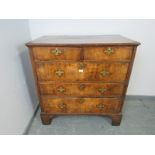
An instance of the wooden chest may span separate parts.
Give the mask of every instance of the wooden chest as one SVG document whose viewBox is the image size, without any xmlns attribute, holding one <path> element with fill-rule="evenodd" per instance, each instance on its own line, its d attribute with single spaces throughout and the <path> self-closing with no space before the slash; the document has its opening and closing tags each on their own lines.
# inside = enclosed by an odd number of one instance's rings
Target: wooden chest
<svg viewBox="0 0 155 155">
<path fill-rule="evenodd" d="M 32 65 L 36 83 L 36 86 L 39 98 L 41 110 L 41 119 L 43 124 L 50 124 L 52 117 L 56 115 L 80 114 L 81 115 L 85 114 L 90 115 L 104 115 L 112 118 L 112 125 L 120 125 L 122 114 L 122 108 L 132 68 L 135 55 L 136 49 L 139 44 L 138 42 L 134 41 L 118 35 L 101 35 L 97 36 L 45 36 L 37 39 L 26 44 L 29 49 Z"/>
</svg>

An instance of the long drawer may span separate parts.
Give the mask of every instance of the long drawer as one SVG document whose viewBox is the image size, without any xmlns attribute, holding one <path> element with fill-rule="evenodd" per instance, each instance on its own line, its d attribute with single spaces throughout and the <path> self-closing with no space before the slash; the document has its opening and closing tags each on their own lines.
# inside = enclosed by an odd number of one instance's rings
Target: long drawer
<svg viewBox="0 0 155 155">
<path fill-rule="evenodd" d="M 54 98 L 42 97 L 42 102 L 43 112 L 45 112 L 51 114 L 89 114 L 94 114 L 111 113 L 115 113 L 119 112 L 121 103 L 120 99 L 116 98 Z"/>
<path fill-rule="evenodd" d="M 39 85 L 40 91 L 42 95 L 48 95 L 64 97 L 66 96 L 79 97 L 106 97 L 120 96 L 123 94 L 123 90 L 124 86 L 123 84 L 115 83 L 69 83 L 51 82 L 41 82 L 43 83 L 39 83 Z"/>
<path fill-rule="evenodd" d="M 124 63 L 118 62 L 108 63 L 86 62 L 44 62 L 40 63 L 36 63 L 36 69 L 39 82 L 40 81 L 64 81 L 68 82 L 75 81 L 73 82 L 80 81 L 94 81 L 113 82 L 121 82 L 125 80 L 129 64 L 129 63 L 122 62 Z"/>
</svg>

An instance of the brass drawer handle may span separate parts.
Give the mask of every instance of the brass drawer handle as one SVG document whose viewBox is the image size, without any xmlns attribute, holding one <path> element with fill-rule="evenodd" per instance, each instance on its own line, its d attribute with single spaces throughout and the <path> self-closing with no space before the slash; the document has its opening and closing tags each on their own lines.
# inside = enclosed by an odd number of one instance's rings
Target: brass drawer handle
<svg viewBox="0 0 155 155">
<path fill-rule="evenodd" d="M 82 98 L 80 98 L 79 101 L 81 104 L 84 103 L 85 100 Z"/>
<path fill-rule="evenodd" d="M 65 91 L 65 88 L 61 87 L 59 87 L 58 89 L 57 87 L 57 92 L 62 93 L 66 92 Z"/>
<path fill-rule="evenodd" d="M 58 76 L 61 77 L 63 74 L 64 76 L 64 71 L 62 70 L 58 70 L 54 73 Z"/>
<path fill-rule="evenodd" d="M 114 50 L 110 47 L 108 47 L 104 52 L 105 54 L 110 56 L 110 55 L 114 53 Z"/>
<path fill-rule="evenodd" d="M 105 107 L 104 104 L 100 103 L 101 104 L 97 104 L 96 107 L 96 108 L 101 109 L 103 109 Z"/>
<path fill-rule="evenodd" d="M 105 88 L 100 88 L 97 90 L 101 93 L 103 93 L 107 91 L 107 89 Z"/>
<path fill-rule="evenodd" d="M 61 109 L 64 109 L 68 106 L 64 103 L 61 103 L 57 106 Z"/>
<path fill-rule="evenodd" d="M 81 89 L 79 90 L 83 90 L 85 87 L 85 85 L 84 84 L 80 84 L 79 88 Z"/>
<path fill-rule="evenodd" d="M 108 71 L 102 70 L 100 73 L 100 75 L 104 77 L 110 74 Z"/>
<path fill-rule="evenodd" d="M 59 48 L 55 48 L 53 51 L 53 49 L 49 52 L 55 55 L 56 56 L 60 55 L 64 52 L 63 51 L 58 49 Z"/>
</svg>

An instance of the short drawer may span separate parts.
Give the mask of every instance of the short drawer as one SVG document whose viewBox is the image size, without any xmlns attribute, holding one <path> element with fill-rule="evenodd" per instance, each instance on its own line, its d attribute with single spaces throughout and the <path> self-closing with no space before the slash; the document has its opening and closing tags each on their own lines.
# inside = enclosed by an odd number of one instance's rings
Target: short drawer
<svg viewBox="0 0 155 155">
<path fill-rule="evenodd" d="M 80 58 L 81 48 L 64 47 L 33 47 L 32 52 L 33 50 L 33 55 L 35 60 L 44 60 L 42 61 L 51 60 L 80 60 Z"/>
<path fill-rule="evenodd" d="M 119 112 L 121 103 L 120 99 L 114 98 L 76 98 L 52 98 L 42 97 L 42 103 L 43 111 L 50 114 L 87 114 L 85 113 L 92 114 L 111 113 L 115 113 Z"/>
<path fill-rule="evenodd" d="M 95 81 L 112 82 L 116 82 L 125 81 L 129 64 L 130 63 L 122 63 L 118 62 L 108 63 L 100 63 L 86 62 L 82 63 L 66 62 L 50 62 L 46 63 L 38 63 L 37 62 L 36 67 L 38 78 L 39 81 L 64 81 L 68 82 L 75 81 L 73 82 L 80 81 Z"/>
<path fill-rule="evenodd" d="M 49 82 L 45 83 L 40 83 L 39 85 L 41 94 L 44 95 L 48 95 L 64 97 L 66 96 L 79 97 L 105 97 L 120 96 L 123 94 L 123 90 L 124 86 L 123 84 L 111 83 L 60 83 L 52 82 Z"/>
<path fill-rule="evenodd" d="M 133 47 L 129 46 L 105 46 L 101 47 L 85 47 L 84 50 L 84 59 L 87 60 L 95 60 L 102 61 L 106 60 L 115 61 L 126 60 L 130 60 L 132 55 Z"/>
</svg>

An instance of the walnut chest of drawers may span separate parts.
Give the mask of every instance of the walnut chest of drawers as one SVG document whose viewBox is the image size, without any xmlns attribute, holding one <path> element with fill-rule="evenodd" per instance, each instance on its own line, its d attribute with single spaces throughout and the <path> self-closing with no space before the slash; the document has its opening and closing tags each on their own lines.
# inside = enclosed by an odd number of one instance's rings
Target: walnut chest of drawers
<svg viewBox="0 0 155 155">
<path fill-rule="evenodd" d="M 122 114 L 122 108 L 132 68 L 135 55 L 136 49 L 139 44 L 138 42 L 134 41 L 118 35 L 99 35 L 97 36 L 45 36 L 29 42 L 26 45 L 28 46 L 35 78 L 36 84 L 41 110 L 41 119 L 43 124 L 50 124 L 53 116 L 60 115 L 100 115 L 112 117 L 112 125 L 120 125 Z"/>
</svg>

